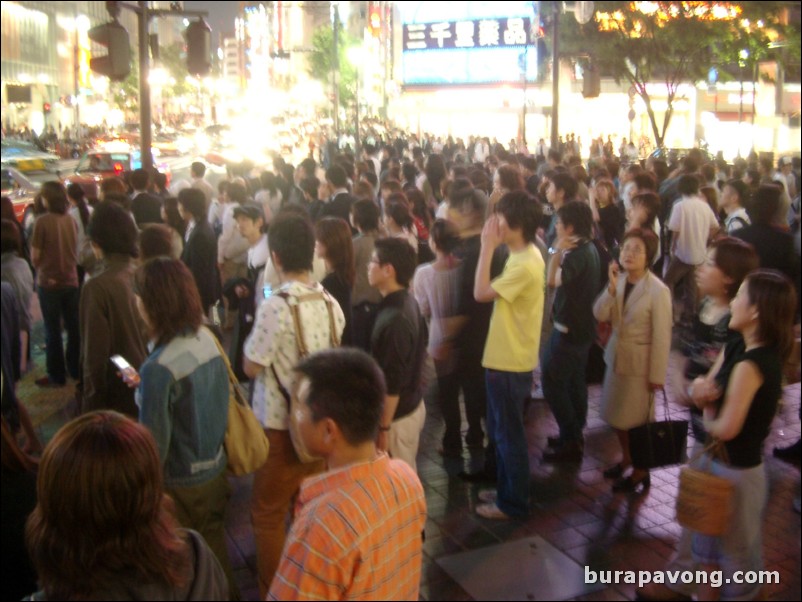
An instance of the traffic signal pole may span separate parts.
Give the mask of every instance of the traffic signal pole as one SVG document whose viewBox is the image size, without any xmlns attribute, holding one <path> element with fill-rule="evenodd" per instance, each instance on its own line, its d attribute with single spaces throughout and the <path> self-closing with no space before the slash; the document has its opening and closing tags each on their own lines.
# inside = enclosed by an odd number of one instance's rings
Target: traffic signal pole
<svg viewBox="0 0 802 602">
<path fill-rule="evenodd" d="M 152 128 L 151 93 L 149 79 L 150 66 L 149 45 L 149 10 L 147 1 L 140 1 L 138 14 L 140 78 L 139 76 L 140 91 L 139 105 L 140 113 L 140 148 L 142 168 L 151 173 L 153 167 L 152 146 Z"/>
<path fill-rule="evenodd" d="M 156 17 L 207 17 L 209 11 L 166 10 L 153 10 L 148 7 L 148 1 L 139 1 L 136 6 L 122 2 L 107 2 L 107 9 L 113 17 L 122 8 L 134 12 L 138 18 L 138 34 L 140 72 L 139 77 L 139 96 L 141 140 L 140 144 L 141 162 L 142 168 L 149 171 L 153 168 L 152 145 L 152 119 L 151 96 L 149 77 L 150 68 L 149 27 L 150 19 Z"/>
</svg>

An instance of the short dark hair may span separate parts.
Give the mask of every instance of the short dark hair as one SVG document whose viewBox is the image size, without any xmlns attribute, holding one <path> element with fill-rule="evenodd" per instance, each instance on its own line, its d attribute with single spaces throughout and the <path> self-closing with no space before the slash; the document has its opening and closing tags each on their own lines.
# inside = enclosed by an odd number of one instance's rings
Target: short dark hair
<svg viewBox="0 0 802 602">
<path fill-rule="evenodd" d="M 375 240 L 375 250 L 376 256 L 380 265 L 390 265 L 394 268 L 396 281 L 398 285 L 407 288 L 413 276 L 417 265 L 416 252 L 405 239 L 389 237 Z"/>
<path fill-rule="evenodd" d="M 653 227 L 657 218 L 660 209 L 661 203 L 660 197 L 653 191 L 636 194 L 631 200 L 631 205 L 640 205 L 647 211 L 647 216 L 644 226 Z"/>
<path fill-rule="evenodd" d="M 385 208 L 385 216 L 391 218 L 400 227 L 410 229 L 414 224 L 413 216 L 408 204 L 405 204 L 396 200 L 389 200 L 388 198 Z"/>
<path fill-rule="evenodd" d="M 167 178 L 166 174 L 156 170 L 153 174 L 153 181 L 156 187 L 160 190 L 166 189 L 167 185 Z"/>
<path fill-rule="evenodd" d="M 62 183 L 57 181 L 47 181 L 42 184 L 40 191 L 49 212 L 59 214 L 66 214 L 69 206 L 69 202 L 67 196 L 66 191 Z"/>
<path fill-rule="evenodd" d="M 402 175 L 406 181 L 414 183 L 416 177 L 418 172 L 417 166 L 411 162 L 405 162 L 402 166 Z"/>
<path fill-rule="evenodd" d="M 687 196 L 699 194 L 700 185 L 700 181 L 698 176 L 694 174 L 685 174 L 680 177 L 677 184 L 677 191 L 680 195 Z"/>
<path fill-rule="evenodd" d="M 570 201 L 562 206 L 558 211 L 557 214 L 564 226 L 572 226 L 574 235 L 587 239 L 592 238 L 593 226 L 593 215 L 589 205 L 581 201 Z"/>
<path fill-rule="evenodd" d="M 281 212 L 272 220 L 268 233 L 269 251 L 275 253 L 281 263 L 281 267 L 284 272 L 310 271 L 312 268 L 315 244 L 315 236 L 313 227 L 309 219 L 297 213 L 291 212 Z"/>
<path fill-rule="evenodd" d="M 575 179 L 570 174 L 562 172 L 558 172 L 553 174 L 550 179 L 556 189 L 564 192 L 565 202 L 573 200 L 576 196 L 578 191 L 578 185 Z"/>
<path fill-rule="evenodd" d="M 91 216 L 87 230 L 87 234 L 92 242 L 96 244 L 106 254 L 120 254 L 138 258 L 139 253 L 137 245 L 138 234 L 136 226 L 128 212 L 119 205 L 113 202 L 105 201 L 98 204 Z"/>
<path fill-rule="evenodd" d="M 751 216 L 754 222 L 758 224 L 772 224 L 774 221 L 781 204 L 782 190 L 780 186 L 772 184 L 765 184 L 759 186 L 752 196 L 751 204 Z"/>
<path fill-rule="evenodd" d="M 338 165 L 333 165 L 327 169 L 325 173 L 326 180 L 336 187 L 341 188 L 347 186 L 347 175 L 345 169 Z"/>
<path fill-rule="evenodd" d="M 642 241 L 644 245 L 646 253 L 646 267 L 651 266 L 659 249 L 659 241 L 654 231 L 648 228 L 634 228 L 626 232 L 622 240 L 622 245 L 627 240 L 631 238 L 636 238 Z"/>
<path fill-rule="evenodd" d="M 171 229 L 167 226 L 163 224 L 152 223 L 146 224 L 139 234 L 139 243 L 141 260 L 144 261 L 157 257 L 174 257 L 173 236 Z"/>
<path fill-rule="evenodd" d="M 191 173 L 199 177 L 204 177 L 206 170 L 206 165 L 202 162 L 196 161 L 191 164 Z"/>
<path fill-rule="evenodd" d="M 313 354 L 299 363 L 294 369 L 308 379 L 310 384 L 308 396 L 306 402 L 311 411 L 311 417 L 314 422 L 329 418 L 336 423 L 348 443 L 354 446 L 374 440 L 377 436 L 384 404 L 386 388 L 382 372 L 375 360 L 361 350 L 344 348 L 324 350 Z"/>
<path fill-rule="evenodd" d="M 320 185 L 320 181 L 316 176 L 306 177 L 307 178 L 302 179 L 299 185 L 301 190 L 308 195 L 314 199 L 318 199 L 318 192 Z"/>
<path fill-rule="evenodd" d="M 730 187 L 735 191 L 739 199 L 740 205 L 745 207 L 750 202 L 750 191 L 748 186 L 740 179 L 732 179 L 725 182 L 725 187 Z"/>
<path fill-rule="evenodd" d="M 146 169 L 140 168 L 133 171 L 130 175 L 130 185 L 136 190 L 144 190 L 149 186 L 151 179 L 150 173 Z"/>
<path fill-rule="evenodd" d="M 380 212 L 376 203 L 368 199 L 360 199 L 353 203 L 351 207 L 355 226 L 361 231 L 365 232 L 378 230 L 379 226 Z"/>
<path fill-rule="evenodd" d="M 733 281 L 726 286 L 726 292 L 729 299 L 733 299 L 746 276 L 751 272 L 759 268 L 759 258 L 753 246 L 743 240 L 733 237 L 722 237 L 711 244 L 710 249 L 715 251 L 714 261 L 719 270 Z"/>
<path fill-rule="evenodd" d="M 248 191 L 245 185 L 239 180 L 230 182 L 227 193 L 230 200 L 237 203 L 245 203 L 248 199 Z"/>
<path fill-rule="evenodd" d="M 18 224 L 6 219 L 3 219 L 0 226 L 0 251 L 4 254 L 10 252 L 14 252 L 21 256 L 22 250 L 22 245 L 20 231 Z"/>
<path fill-rule="evenodd" d="M 437 219 L 432 226 L 430 232 L 431 238 L 437 249 L 444 253 L 449 254 L 453 252 L 459 245 L 460 241 L 458 229 L 453 222 L 442 219 Z"/>
<path fill-rule="evenodd" d="M 200 189 L 190 188 L 185 188 L 178 193 L 178 203 L 183 206 L 186 211 L 190 213 L 197 222 L 205 219 L 206 209 L 206 200 L 204 194 Z"/>
<path fill-rule="evenodd" d="M 657 191 L 657 183 L 654 174 L 647 172 L 640 172 L 633 177 L 632 181 L 639 191 Z"/>
<path fill-rule="evenodd" d="M 310 177 L 314 176 L 317 168 L 317 163 L 310 157 L 308 157 L 301 162 L 298 167 L 306 176 L 306 177 Z"/>
<path fill-rule="evenodd" d="M 518 190 L 506 193 L 499 201 L 495 208 L 496 212 L 503 215 L 510 229 L 521 229 L 524 240 L 528 243 L 536 241 L 536 232 L 542 218 L 542 209 L 537 200 L 526 192 Z"/>
</svg>

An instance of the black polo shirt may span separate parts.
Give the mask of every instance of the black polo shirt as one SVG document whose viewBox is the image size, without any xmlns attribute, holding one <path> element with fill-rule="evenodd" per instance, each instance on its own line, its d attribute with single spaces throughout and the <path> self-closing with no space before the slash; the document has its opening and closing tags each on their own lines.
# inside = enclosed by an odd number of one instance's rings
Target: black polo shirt
<svg viewBox="0 0 802 602">
<path fill-rule="evenodd" d="M 371 354 L 383 370 L 388 396 L 399 396 L 399 401 L 393 420 L 398 420 L 412 413 L 420 404 L 423 395 L 422 370 L 425 357 L 428 334 L 425 322 L 420 313 L 417 302 L 407 289 L 388 294 L 380 304 L 371 336 Z"/>
</svg>

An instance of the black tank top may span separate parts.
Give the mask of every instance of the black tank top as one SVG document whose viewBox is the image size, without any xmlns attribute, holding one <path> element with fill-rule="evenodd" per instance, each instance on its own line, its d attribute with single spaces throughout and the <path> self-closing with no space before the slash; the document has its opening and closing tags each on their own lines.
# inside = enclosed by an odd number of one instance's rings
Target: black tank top
<svg viewBox="0 0 802 602">
<path fill-rule="evenodd" d="M 735 438 L 725 443 L 731 467 L 750 468 L 761 465 L 763 444 L 769 433 L 772 422 L 776 413 L 779 400 L 782 394 L 782 368 L 778 352 L 774 348 L 762 347 L 746 351 L 736 345 L 727 344 L 725 354 L 725 363 L 715 379 L 724 391 L 732 371 L 739 362 L 750 361 L 757 367 L 763 378 L 763 383 L 755 394 L 750 406 L 741 431 Z M 735 361 L 727 362 L 727 354 L 736 353 Z M 724 400 L 723 396 L 715 403 L 720 411 Z"/>
</svg>

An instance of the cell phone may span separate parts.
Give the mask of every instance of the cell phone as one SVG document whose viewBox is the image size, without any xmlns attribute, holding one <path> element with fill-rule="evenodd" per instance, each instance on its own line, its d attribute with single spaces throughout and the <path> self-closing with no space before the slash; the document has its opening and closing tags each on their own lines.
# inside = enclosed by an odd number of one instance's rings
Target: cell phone
<svg viewBox="0 0 802 602">
<path fill-rule="evenodd" d="M 136 384 L 138 375 L 136 371 L 125 358 L 120 355 L 113 355 L 110 359 L 119 371 L 122 377 L 123 381 L 132 386 L 132 384 Z"/>
<path fill-rule="evenodd" d="M 269 299 L 272 295 L 272 286 L 266 283 L 263 287 L 263 298 L 265 299 Z"/>
<path fill-rule="evenodd" d="M 130 364 L 125 358 L 120 355 L 113 355 L 110 359 L 121 372 L 125 372 L 125 371 L 134 368 Z"/>
</svg>

